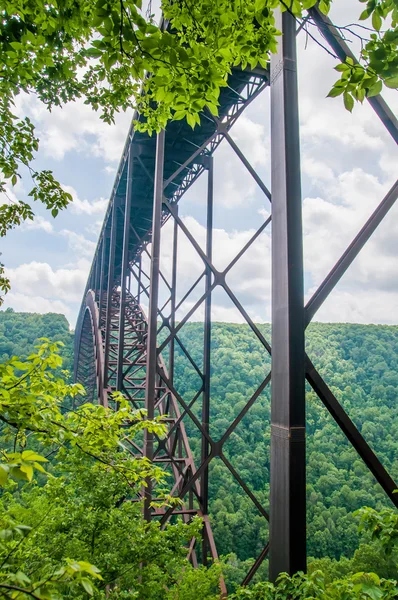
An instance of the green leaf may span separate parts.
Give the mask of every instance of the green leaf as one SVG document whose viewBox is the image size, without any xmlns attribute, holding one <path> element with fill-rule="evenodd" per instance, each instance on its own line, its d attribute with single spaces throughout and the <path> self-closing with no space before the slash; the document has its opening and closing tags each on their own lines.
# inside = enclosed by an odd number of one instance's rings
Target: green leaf
<svg viewBox="0 0 398 600">
<path fill-rule="evenodd" d="M 21 584 L 24 585 L 24 584 L 28 584 L 31 582 L 30 578 L 25 575 L 22 571 L 18 571 L 15 575 L 15 580 Z"/>
<path fill-rule="evenodd" d="M 6 465 L 0 465 L 0 485 L 3 486 L 5 485 L 8 479 L 9 471 L 8 466 Z"/>
<path fill-rule="evenodd" d="M 20 468 L 20 470 L 21 472 L 26 474 L 28 481 L 31 481 L 33 477 L 33 466 L 26 464 L 22 464 Z"/>
<path fill-rule="evenodd" d="M 102 56 L 102 52 L 97 48 L 93 47 L 91 47 L 85 51 L 85 55 L 91 58 L 98 58 Z"/>
<path fill-rule="evenodd" d="M 383 590 L 379 587 L 375 585 L 371 585 L 364 583 L 361 586 L 362 592 L 368 595 L 371 599 L 372 600 L 380 600 L 383 598 L 384 594 L 383 595 Z"/>
<path fill-rule="evenodd" d="M 374 11 L 372 15 L 372 25 L 375 30 L 378 31 L 381 29 L 382 24 L 382 20 L 380 16 L 377 11 Z"/>
<path fill-rule="evenodd" d="M 0 532 L 0 539 L 5 540 L 11 540 L 13 537 L 13 530 L 8 528 L 6 529 L 1 529 Z"/>
<path fill-rule="evenodd" d="M 39 454 L 31 450 L 26 450 L 24 451 L 23 451 L 21 456 L 23 461 L 24 460 L 34 461 L 41 462 L 49 462 L 46 458 Z"/>
<path fill-rule="evenodd" d="M 32 529 L 30 526 L 24 525 L 20 524 L 22 525 L 18 525 L 14 528 L 24 537 L 27 536 Z"/>
<path fill-rule="evenodd" d="M 34 462 L 33 465 L 35 469 L 45 474 L 47 473 L 46 471 L 40 463 L 36 462 Z"/>
<path fill-rule="evenodd" d="M 176 120 L 180 120 L 186 117 L 186 112 L 184 111 L 176 111 L 173 116 L 173 119 Z"/>
<path fill-rule="evenodd" d="M 322 13 L 326 15 L 328 14 L 330 10 L 330 6 L 329 3 L 324 0 L 320 0 L 319 4 L 319 8 Z"/>
<path fill-rule="evenodd" d="M 187 122 L 192 128 L 193 130 L 195 126 L 195 120 L 194 115 L 188 113 L 186 116 Z"/>
<path fill-rule="evenodd" d="M 351 68 L 350 67 L 350 66 L 345 63 L 341 63 L 337 65 L 334 68 L 336 71 L 343 72 Z"/>
<path fill-rule="evenodd" d="M 398 75 L 393 77 L 392 77 L 384 80 L 384 84 L 389 88 L 393 89 L 397 89 L 398 87 Z"/>
<path fill-rule="evenodd" d="M 343 93 L 345 88 L 341 86 L 334 86 L 329 92 L 327 96 L 333 98 L 338 96 L 342 94 Z"/>
<path fill-rule="evenodd" d="M 28 29 L 26 32 L 26 35 L 27 39 L 33 43 L 37 42 L 36 41 L 35 34 L 34 36 L 33 32 Z"/>
<path fill-rule="evenodd" d="M 83 577 L 80 581 L 86 592 L 91 596 L 93 596 L 94 592 L 94 589 L 91 583 L 88 579 L 84 578 Z"/>
<path fill-rule="evenodd" d="M 207 105 L 212 115 L 217 116 L 218 116 L 218 108 L 215 104 L 209 103 Z"/>
<path fill-rule="evenodd" d="M 381 80 L 379 80 L 371 87 L 369 89 L 367 93 L 367 97 L 372 97 L 377 95 L 381 93 L 383 85 Z"/>
<path fill-rule="evenodd" d="M 352 96 L 349 92 L 345 92 L 344 95 L 344 105 L 346 109 L 350 112 L 352 112 L 354 105 L 354 100 Z"/>
<path fill-rule="evenodd" d="M 10 475 L 17 480 L 20 480 L 29 481 L 28 474 L 19 467 L 12 467 L 10 470 Z"/>
</svg>

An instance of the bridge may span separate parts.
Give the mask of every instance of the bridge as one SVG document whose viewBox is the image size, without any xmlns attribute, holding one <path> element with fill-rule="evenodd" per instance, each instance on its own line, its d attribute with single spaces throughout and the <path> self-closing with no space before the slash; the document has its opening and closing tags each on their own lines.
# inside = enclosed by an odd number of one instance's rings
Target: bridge
<svg viewBox="0 0 398 600">
<path fill-rule="evenodd" d="M 196 514 L 203 518 L 203 539 L 200 549 L 193 539 L 188 552 L 193 565 L 216 560 L 218 555 L 213 533 L 209 498 L 210 462 L 219 459 L 269 525 L 269 538 L 242 582 L 248 584 L 269 552 L 271 580 L 284 570 L 291 573 L 306 569 L 306 536 L 305 385 L 307 381 L 393 503 L 398 507 L 398 496 L 392 493 L 397 486 L 362 436 L 304 350 L 305 328 L 398 198 L 397 181 L 304 307 L 299 134 L 296 56 L 297 25 L 291 14 L 279 15 L 277 26 L 284 34 L 277 53 L 271 60 L 270 69 L 234 69 L 221 93 L 218 118 L 204 111 L 194 131 L 183 121 L 173 121 L 154 138 L 130 128 L 97 245 L 76 328 L 75 353 L 75 379 L 85 386 L 89 400 L 108 406 L 113 391 L 121 391 L 136 409 L 145 409 L 149 418 L 163 416 L 169 430 L 163 440 L 146 431 L 141 444 L 133 444 L 131 451 L 138 457 L 146 456 L 171 475 L 170 493 L 181 500 L 180 505 L 164 509 L 152 508 L 151 501 L 156 498 L 156 489 L 149 484 L 144 493 L 144 514 L 146 519 L 159 519 L 163 525 L 178 515 L 187 522 Z M 211 359 L 211 297 L 218 288 L 224 291 L 268 353 L 272 355 L 270 500 L 265 507 L 234 468 L 223 449 L 233 432 L 270 383 L 271 373 L 264 372 L 263 381 L 219 440 L 211 436 L 210 383 Z M 212 263 L 214 152 L 221 142 L 229 144 L 272 205 L 272 214 L 221 273 Z M 226 281 L 227 274 L 269 225 L 272 219 L 272 343 L 266 339 Z M 269 86 L 271 98 L 271 187 L 270 191 L 230 135 L 230 129 L 251 102 Z M 184 194 L 203 176 L 207 179 L 206 205 L 207 215 L 205 249 L 178 214 Z M 178 243 L 183 234 L 202 261 L 203 271 L 189 290 L 177 301 Z M 347 56 L 355 57 L 329 19 L 314 8 L 307 12 L 337 57 L 343 62 Z M 202 357 L 199 362 L 181 341 L 181 330 L 199 307 L 204 309 Z M 200 384 L 193 397 L 183 397 L 174 382 L 176 347 L 199 377 Z M 381 96 L 367 99 L 395 141 L 398 142 L 398 123 Z M 161 230 L 168 221 L 173 226 L 172 267 L 168 278 L 161 268 Z M 199 297 L 177 322 L 176 314 L 196 292 Z M 192 452 L 191 430 L 201 441 Z M 160 302 L 160 286 L 167 294 Z"/>
</svg>

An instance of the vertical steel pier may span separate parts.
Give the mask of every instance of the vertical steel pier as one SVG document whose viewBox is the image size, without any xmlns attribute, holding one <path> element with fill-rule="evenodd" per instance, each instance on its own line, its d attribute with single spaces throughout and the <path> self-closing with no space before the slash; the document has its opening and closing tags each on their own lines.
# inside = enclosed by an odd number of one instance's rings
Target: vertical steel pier
<svg viewBox="0 0 398 600">
<path fill-rule="evenodd" d="M 207 296 L 205 300 L 204 331 L 203 368 L 203 391 L 202 414 L 202 424 L 208 435 L 209 433 L 210 417 L 210 388 L 211 366 L 211 283 L 212 275 L 210 267 L 206 264 L 205 271 L 205 292 Z M 209 261 L 212 262 L 212 242 L 213 220 L 213 198 L 214 186 L 213 157 L 209 157 L 207 163 L 207 175 L 208 179 L 207 192 L 206 246 L 206 255 Z M 201 477 L 201 490 L 203 511 L 206 516 L 209 512 L 209 505 L 208 501 L 209 491 L 209 470 L 207 465 Z M 209 443 L 207 438 L 203 436 L 202 439 L 201 459 L 202 463 L 207 461 L 209 454 Z M 207 539 L 203 536 L 202 550 L 203 562 L 207 565 Z"/>
<path fill-rule="evenodd" d="M 300 160 L 296 44 L 296 23 L 294 17 L 287 12 L 277 14 L 276 26 L 283 34 L 276 53 L 271 60 L 271 156 L 272 222 L 272 358 L 270 507 L 270 576 L 273 581 L 282 570 L 291 573 L 306 569 L 305 426 L 305 366 L 303 265 Z"/>
<path fill-rule="evenodd" d="M 153 420 L 155 415 L 155 399 L 157 379 L 157 320 L 159 285 L 160 242 L 163 192 L 165 140 L 165 129 L 157 135 L 156 148 L 155 177 L 153 209 L 151 252 L 150 286 L 148 320 L 148 332 L 146 362 L 145 407 L 148 420 Z M 152 500 L 152 482 L 148 479 L 144 494 L 144 515 L 147 520 L 151 519 L 152 512 L 150 504 Z M 146 429 L 144 433 L 144 455 L 148 460 L 153 460 L 153 434 Z"/>
</svg>

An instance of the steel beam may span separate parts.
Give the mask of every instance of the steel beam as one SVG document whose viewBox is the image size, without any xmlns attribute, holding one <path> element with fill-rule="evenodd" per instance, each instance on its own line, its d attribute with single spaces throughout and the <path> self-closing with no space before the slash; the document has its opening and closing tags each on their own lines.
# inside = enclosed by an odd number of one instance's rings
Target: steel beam
<svg viewBox="0 0 398 600">
<path fill-rule="evenodd" d="M 109 252 L 108 269 L 107 294 L 106 303 L 105 328 L 104 357 L 104 372 L 103 377 L 104 387 L 106 390 L 108 383 L 109 359 L 110 336 L 111 330 L 112 291 L 113 293 L 114 279 L 115 256 L 117 227 L 117 218 L 118 206 L 115 199 L 112 210 L 112 215 Z"/>
<path fill-rule="evenodd" d="M 97 302 L 99 299 L 99 295 L 100 279 L 102 267 L 102 250 L 101 252 L 99 248 L 99 251 L 96 258 L 95 278 L 94 289 L 95 295 Z M 103 240 L 102 240 L 101 245 L 102 247 L 103 241 Z"/>
<path fill-rule="evenodd" d="M 209 435 L 210 411 L 210 389 L 211 367 L 211 282 L 212 274 L 210 267 L 206 264 L 205 271 L 205 291 L 207 295 L 205 300 L 204 325 L 203 371 L 202 425 Z M 214 159 L 210 156 L 208 164 L 207 208 L 206 239 L 206 256 L 211 264 L 212 258 L 213 209 L 214 171 Z M 209 471 L 207 466 L 204 470 L 201 479 L 201 506 L 204 515 L 208 515 L 209 509 Z M 210 449 L 208 440 L 202 435 L 201 463 L 205 462 L 209 455 Z M 207 565 L 207 560 L 208 540 L 204 534 L 202 544 L 202 556 L 203 564 Z"/>
<path fill-rule="evenodd" d="M 272 205 L 272 390 L 271 409 L 270 527 L 270 577 L 273 582 L 281 572 L 295 573 L 300 570 L 306 571 L 306 504 L 305 481 L 305 375 L 304 310 L 302 232 L 300 161 L 295 19 L 290 13 L 277 10 L 275 27 L 282 32 L 277 53 L 271 57 L 271 161 Z"/>
<path fill-rule="evenodd" d="M 394 493 L 397 488 L 397 484 L 391 477 L 361 434 L 342 407 L 332 392 L 325 383 L 315 368 L 311 361 L 307 357 L 306 373 L 306 377 L 309 383 L 333 418 L 373 475 L 394 504 L 398 509 L 398 494 Z"/>
<path fill-rule="evenodd" d="M 109 236 L 105 233 L 102 239 L 101 265 L 100 281 L 99 288 L 99 325 L 101 324 L 104 295 L 104 284 L 105 270 L 107 251 L 109 254 Z"/>
<path fill-rule="evenodd" d="M 124 221 L 123 242 L 120 287 L 121 285 L 120 300 L 119 319 L 118 342 L 117 369 L 116 378 L 116 391 L 122 391 L 123 383 L 123 370 L 124 348 L 125 326 L 125 315 L 127 288 L 127 280 L 129 273 L 129 251 L 130 229 L 130 222 L 132 195 L 133 167 L 133 154 L 130 147 L 128 158 L 126 193 L 124 215 Z"/>
<path fill-rule="evenodd" d="M 261 178 L 249 162 L 243 153 L 235 142 L 229 134 L 229 133 L 225 132 L 224 135 L 225 138 L 228 142 L 243 164 L 256 182 L 260 188 L 271 202 L 271 194 L 270 192 L 264 183 Z"/>
<path fill-rule="evenodd" d="M 332 269 L 308 302 L 305 311 L 306 325 L 308 325 L 317 311 L 326 299 L 362 249 L 394 204 L 398 197 L 398 179 L 379 205 L 343 254 Z"/>
<path fill-rule="evenodd" d="M 174 384 L 174 374 L 175 352 L 175 336 L 174 334 L 176 318 L 176 298 L 177 280 L 178 234 L 178 224 L 176 220 L 174 220 L 173 227 L 173 240 L 172 263 L 172 278 L 170 294 L 170 318 L 169 320 L 171 336 L 169 350 L 169 375 L 171 383 Z M 176 209 L 178 215 L 178 206 Z"/>
<path fill-rule="evenodd" d="M 152 420 L 155 415 L 155 403 L 157 372 L 157 317 L 159 286 L 160 240 L 161 235 L 163 192 L 165 141 L 165 129 L 157 135 L 156 152 L 155 175 L 152 228 L 149 305 L 148 318 L 148 327 L 146 373 L 145 398 L 145 407 L 148 419 Z M 144 492 L 144 518 L 149 521 L 151 517 L 152 482 L 148 480 Z M 144 456 L 149 460 L 153 460 L 153 434 L 147 428 L 144 432 Z"/>
</svg>

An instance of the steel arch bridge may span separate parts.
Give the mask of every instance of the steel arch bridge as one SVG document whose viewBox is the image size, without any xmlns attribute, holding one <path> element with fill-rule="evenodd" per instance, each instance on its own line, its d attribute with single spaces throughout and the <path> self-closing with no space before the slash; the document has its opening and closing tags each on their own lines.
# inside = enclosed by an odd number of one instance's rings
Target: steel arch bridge
<svg viewBox="0 0 398 600">
<path fill-rule="evenodd" d="M 271 580 L 281 571 L 293 573 L 306 568 L 305 431 L 305 380 L 310 385 L 393 503 L 398 506 L 397 486 L 375 455 L 306 354 L 304 344 L 305 328 L 398 198 L 397 181 L 308 302 L 304 306 L 299 138 L 296 57 L 296 22 L 289 13 L 282 14 L 277 25 L 284 32 L 277 54 L 271 58 L 270 71 L 261 69 L 234 70 L 221 94 L 218 119 L 204 112 L 199 126 L 192 130 L 184 121 L 172 122 L 154 138 L 130 128 L 95 253 L 76 328 L 75 349 L 75 379 L 85 385 L 89 400 L 106 405 L 112 391 L 121 391 L 137 409 L 145 407 L 149 418 L 163 414 L 168 425 L 167 438 L 159 441 L 146 431 L 142 446 L 135 445 L 135 452 L 162 465 L 172 476 L 172 494 L 184 501 L 179 508 L 151 509 L 151 502 L 157 491 L 149 486 L 145 491 L 144 512 L 146 519 L 157 518 L 164 524 L 177 513 L 186 521 L 196 514 L 204 519 L 204 539 L 199 553 L 203 562 L 218 559 L 209 516 L 209 462 L 219 457 L 264 519 L 269 520 L 269 539 L 243 581 L 247 585 L 269 552 Z M 272 362 L 270 502 L 267 510 L 241 477 L 223 451 L 224 444 L 270 382 L 271 373 L 264 373 L 263 381 L 221 438 L 215 440 L 210 433 L 211 303 L 213 290 L 222 288 L 270 355 L 271 344 L 253 322 L 227 282 L 225 276 L 269 224 L 272 218 Z M 266 220 L 229 265 L 220 273 L 212 263 L 213 200 L 213 153 L 223 140 L 230 145 L 272 205 L 272 217 Z M 228 132 L 249 104 L 269 85 L 271 92 L 271 169 L 272 195 Z M 178 208 L 181 198 L 205 171 L 207 175 L 207 236 L 205 250 L 178 215 Z M 178 235 L 184 234 L 203 262 L 203 272 L 179 302 L 176 296 Z M 204 306 L 203 356 L 200 366 L 179 337 L 182 328 L 199 306 Z M 181 397 L 173 381 L 176 344 L 197 373 L 201 383 L 193 398 Z M 336 56 L 341 60 L 353 55 L 329 19 L 314 8 L 307 11 Z M 162 226 L 170 219 L 173 225 L 171 280 L 160 269 Z M 367 99 L 393 138 L 398 143 L 398 122 L 381 96 Z M 201 281 L 205 290 L 178 323 L 175 314 Z M 196 428 L 201 440 L 200 456 L 194 457 L 185 425 L 189 420 Z M 161 306 L 159 300 L 160 283 L 167 289 L 167 301 Z M 188 552 L 193 563 L 198 564 L 194 539 Z"/>
</svg>

